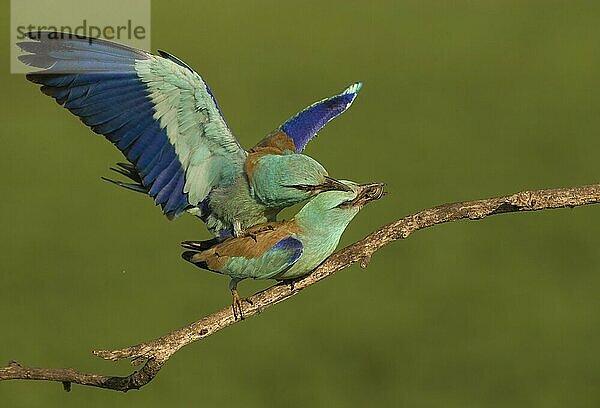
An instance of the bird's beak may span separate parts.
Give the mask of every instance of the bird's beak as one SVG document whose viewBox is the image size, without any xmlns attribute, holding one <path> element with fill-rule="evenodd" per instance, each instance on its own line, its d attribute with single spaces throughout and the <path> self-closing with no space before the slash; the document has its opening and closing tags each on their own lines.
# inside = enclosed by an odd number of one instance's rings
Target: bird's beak
<svg viewBox="0 0 600 408">
<path fill-rule="evenodd" d="M 340 181 L 330 177 L 325 176 L 325 182 L 319 186 L 319 192 L 330 191 L 340 191 L 353 192 L 352 188 Z"/>
<path fill-rule="evenodd" d="M 351 206 L 354 207 L 362 207 L 368 203 L 379 199 L 385 195 L 384 186 L 386 186 L 382 183 L 372 183 L 368 184 L 358 185 L 359 190 L 357 196 L 352 200 L 345 202 L 340 206 L 347 207 Z"/>
<path fill-rule="evenodd" d="M 321 184 L 315 185 L 291 185 L 285 186 L 300 190 L 312 192 L 316 194 L 327 191 L 340 191 L 353 192 L 354 190 L 349 186 L 340 181 L 330 177 L 326 176 L 324 177 L 325 181 Z"/>
</svg>

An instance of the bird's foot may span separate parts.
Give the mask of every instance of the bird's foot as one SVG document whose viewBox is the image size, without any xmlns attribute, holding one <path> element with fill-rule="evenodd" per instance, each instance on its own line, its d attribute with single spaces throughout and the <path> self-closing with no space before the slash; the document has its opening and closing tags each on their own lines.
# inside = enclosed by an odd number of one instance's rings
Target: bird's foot
<svg viewBox="0 0 600 408">
<path fill-rule="evenodd" d="M 283 280 L 283 283 L 289 286 L 289 290 L 293 292 L 295 289 L 295 285 L 296 279 L 292 278 L 293 279 Z"/>
<path fill-rule="evenodd" d="M 238 311 L 239 313 L 239 318 L 240 320 L 244 320 L 245 318 L 243 313 L 242 302 L 246 302 L 251 305 L 253 305 L 252 301 L 246 298 L 241 298 L 238 293 L 237 289 L 233 289 L 232 292 L 233 301 L 232 304 L 232 309 L 234 316 L 234 320 L 238 320 Z"/>
<path fill-rule="evenodd" d="M 241 222 L 239 220 L 235 220 L 233 224 L 233 233 L 234 237 L 239 237 L 243 235 L 243 231 L 241 226 Z"/>
</svg>

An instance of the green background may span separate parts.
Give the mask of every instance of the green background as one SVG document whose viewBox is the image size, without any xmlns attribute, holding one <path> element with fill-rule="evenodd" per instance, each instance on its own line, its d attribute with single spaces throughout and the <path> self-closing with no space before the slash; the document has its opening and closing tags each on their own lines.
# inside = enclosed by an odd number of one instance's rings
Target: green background
<svg viewBox="0 0 600 408">
<path fill-rule="evenodd" d="M 363 182 L 385 181 L 390 195 L 364 209 L 346 231 L 341 246 L 353 242 L 379 226 L 416 211 L 442 203 L 501 195 L 527 189 L 581 185 L 597 182 L 600 121 L 600 7 L 597 2 L 471 1 L 287 2 L 271 1 L 181 2 L 153 2 L 152 45 L 182 58 L 202 74 L 217 96 L 228 123 L 244 146 L 249 147 L 302 107 L 337 92 L 356 79 L 365 83 L 352 109 L 326 127 L 306 150 L 335 176 Z M 376 253 L 367 271 L 354 266 L 254 318 L 222 331 L 177 353 L 147 387 L 126 394 L 76 386 L 66 394 L 59 383 L 0 382 L 0 405 L 8 407 L 322 406 L 499 407 L 597 407 L 600 403 L 600 255 L 598 248 L 599 206 L 583 208 L 503 215 L 480 221 L 448 224 L 419 232 Z M 8 8 L 5 4 L 0 45 L 5 67 L 0 75 L 2 124 L 0 226 L 0 362 L 15 359 L 30 366 L 69 367 L 108 374 L 127 374 L 132 370 L 127 362 L 111 363 L 92 357 L 89 350 L 124 346 L 153 338 L 225 306 L 230 300 L 225 277 L 198 270 L 180 259 L 179 241 L 208 237 L 203 225 L 188 215 L 170 223 L 148 198 L 121 190 L 99 180 L 121 156 L 116 149 L 46 97 L 20 75 L 9 75 Z M 268 282 L 241 283 L 242 295 L 267 286 Z"/>
</svg>

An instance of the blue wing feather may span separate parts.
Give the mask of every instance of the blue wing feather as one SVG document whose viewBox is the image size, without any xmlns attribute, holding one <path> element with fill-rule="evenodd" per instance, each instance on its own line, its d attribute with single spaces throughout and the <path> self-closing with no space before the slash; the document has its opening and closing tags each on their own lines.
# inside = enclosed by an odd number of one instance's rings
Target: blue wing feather
<svg viewBox="0 0 600 408">
<path fill-rule="evenodd" d="M 287 263 L 289 267 L 298 260 L 301 255 L 303 250 L 303 246 L 301 242 L 297 239 L 292 237 L 288 237 L 283 239 L 274 245 L 270 250 L 275 251 L 280 250 L 289 251 L 290 257 Z"/>
<path fill-rule="evenodd" d="M 202 79 L 186 63 L 162 51 L 164 59 L 117 43 L 53 32 L 28 33 L 31 40 L 17 44 L 29 54 L 18 57 L 23 63 L 43 69 L 26 75 L 29 80 L 42 85 L 41 90 L 76 115 L 95 132 L 103 135 L 120 149 L 137 170 L 147 191 L 171 218 L 191 207 L 200 205 L 215 184 L 223 181 L 224 175 L 241 173 L 245 153 L 227 127 L 212 93 Z M 216 169 L 223 174 L 207 176 L 197 170 L 191 174 L 199 180 L 188 179 L 188 171 L 198 165 L 203 169 L 215 169 L 215 165 L 210 165 L 194 159 L 195 153 L 206 160 L 219 160 Z M 197 113 L 203 109 L 217 111 L 219 116 L 209 116 L 211 123 Z M 202 96 L 203 88 L 209 98 Z M 139 65 L 145 66 L 141 73 Z"/>
<path fill-rule="evenodd" d="M 280 127 L 293 141 L 296 148 L 296 153 L 302 152 L 307 144 L 317 133 L 322 128 L 330 121 L 342 113 L 350 107 L 362 85 L 360 81 L 346 88 L 342 93 L 315 103 L 305 109 L 287 121 Z"/>
</svg>

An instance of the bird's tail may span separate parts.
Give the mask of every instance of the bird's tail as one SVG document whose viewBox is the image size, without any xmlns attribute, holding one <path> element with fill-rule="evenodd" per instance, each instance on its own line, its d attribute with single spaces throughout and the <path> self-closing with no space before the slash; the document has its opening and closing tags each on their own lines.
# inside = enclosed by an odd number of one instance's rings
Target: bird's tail
<svg viewBox="0 0 600 408">
<path fill-rule="evenodd" d="M 202 256 L 202 252 L 192 251 L 186 251 L 181 254 L 183 259 L 203 269 L 210 270 L 209 266 L 208 268 L 208 263 L 203 259 L 198 259 L 203 257 Z"/>
<path fill-rule="evenodd" d="M 206 260 L 207 252 L 210 248 L 222 242 L 223 238 L 219 237 L 215 237 L 209 240 L 199 241 L 185 241 L 181 242 L 181 246 L 189 251 L 184 251 L 181 255 L 183 259 L 203 269 L 209 270 L 213 271 L 210 269 Z M 215 271 L 219 273 L 221 272 Z"/>
<path fill-rule="evenodd" d="M 130 190 L 147 194 L 148 192 L 147 188 L 143 185 L 142 180 L 140 175 L 136 169 L 132 164 L 120 162 L 115 165 L 118 167 L 111 167 L 110 170 L 125 176 L 135 183 L 127 183 L 103 177 L 101 178 L 104 180 Z"/>
<path fill-rule="evenodd" d="M 211 239 L 202 241 L 185 241 L 181 242 L 181 247 L 195 251 L 202 251 L 206 250 L 210 248 L 214 245 L 219 243 L 224 240 L 218 237 L 216 237 Z"/>
</svg>

